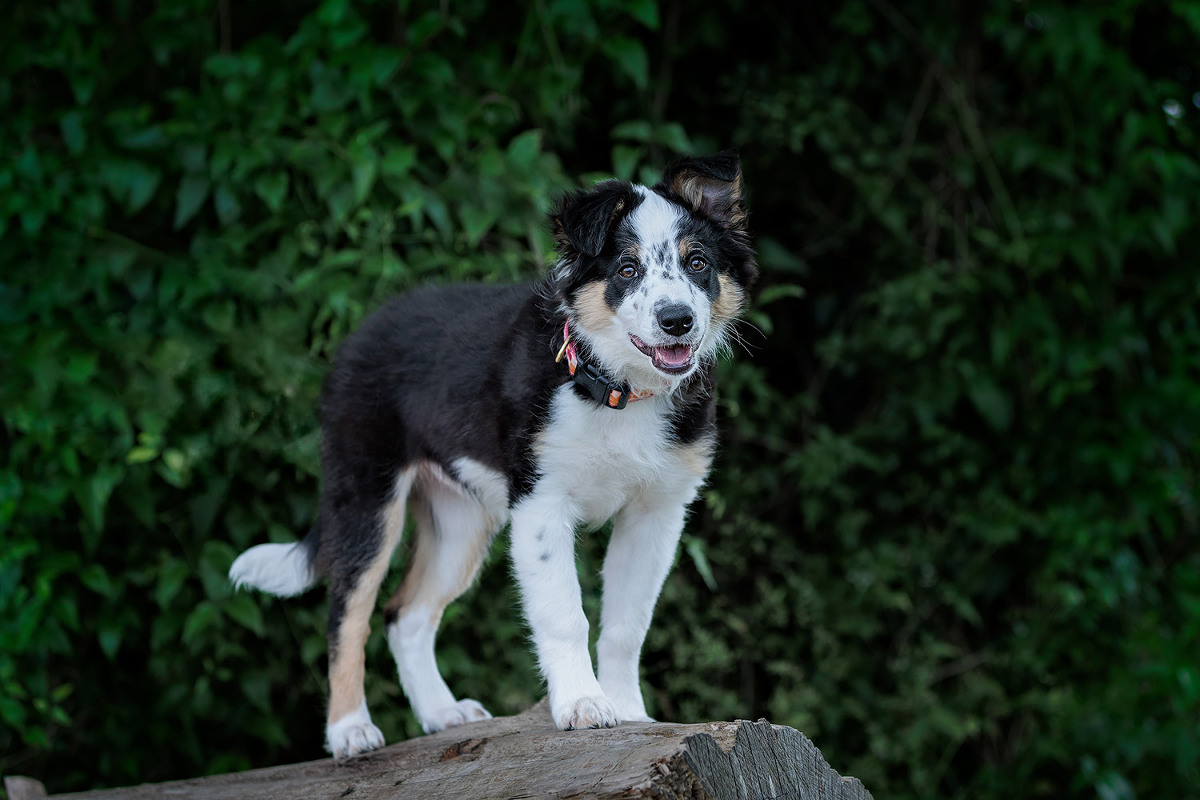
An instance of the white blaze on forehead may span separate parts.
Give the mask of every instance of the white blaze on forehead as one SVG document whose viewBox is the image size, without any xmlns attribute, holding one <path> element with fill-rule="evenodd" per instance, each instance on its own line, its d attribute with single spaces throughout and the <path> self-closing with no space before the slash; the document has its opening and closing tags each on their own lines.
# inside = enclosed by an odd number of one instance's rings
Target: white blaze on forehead
<svg viewBox="0 0 1200 800">
<path fill-rule="evenodd" d="M 676 205 L 666 200 L 659 195 L 643 186 L 634 186 L 635 190 L 641 195 L 642 200 L 630 215 L 629 222 L 641 246 L 644 256 L 653 246 L 669 242 L 672 252 L 675 247 L 674 243 L 678 233 L 678 223 L 683 217 L 683 211 Z"/>
</svg>

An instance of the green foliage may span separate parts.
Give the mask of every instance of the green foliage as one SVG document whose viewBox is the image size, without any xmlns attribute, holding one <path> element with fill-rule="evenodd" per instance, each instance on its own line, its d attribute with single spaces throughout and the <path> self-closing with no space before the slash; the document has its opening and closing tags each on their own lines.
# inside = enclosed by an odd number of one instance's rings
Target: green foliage
<svg viewBox="0 0 1200 800">
<path fill-rule="evenodd" d="M 740 146 L 765 282 L 742 336 L 748 347 L 721 368 L 724 449 L 662 598 L 643 662 L 651 712 L 668 719 L 767 718 L 804 729 L 843 773 L 859 775 L 878 797 L 1194 797 L 1200 781 L 1200 556 L 1197 552 L 1200 409 L 1200 162 L 1196 161 L 1199 17 L 1189 3 L 977 6 L 868 0 L 755 10 L 733 0 L 698 10 L 678 2 L 546 0 L 518 13 L 478 1 L 436 7 L 376 2 L 89 4 L 16 2 L 0 48 L 0 550 L 0 771 L 39 775 L 56 791 L 178 777 L 318 757 L 324 692 L 323 598 L 280 601 L 231 591 L 224 575 L 235 553 L 258 541 L 292 541 L 312 523 L 319 474 L 315 398 L 337 343 L 383 298 L 426 281 L 528 279 L 552 257 L 542 216 L 556 192 L 605 174 L 647 180 L 675 153 Z M 452 686 L 503 714 L 526 707 L 540 691 L 499 542 L 477 587 L 447 614 L 438 653 Z M 368 701 L 389 740 L 418 734 L 378 636 L 369 647 Z M 585 591 L 595 598 L 602 535 L 581 540 Z"/>
<path fill-rule="evenodd" d="M 237 551 L 265 538 L 290 540 L 312 523 L 318 470 L 315 398 L 333 347 L 382 298 L 426 280 L 514 280 L 534 275 L 552 245 L 542 219 L 552 194 L 570 186 L 555 155 L 543 149 L 545 132 L 576 99 L 583 62 L 533 75 L 521 65 L 578 46 L 587 30 L 629 14 L 645 23 L 645 4 L 574 16 L 553 32 L 536 13 L 511 22 L 528 31 L 517 46 L 488 46 L 459 61 L 471 28 L 493 24 L 481 2 L 452 14 L 330 1 L 282 24 L 247 14 L 238 47 L 219 46 L 203 24 L 210 3 L 167 3 L 148 16 L 129 6 L 101 16 L 86 3 L 20 7 L 0 93 L 13 110 L 2 132 L 0 231 L 4 460 L 0 473 L 0 663 L 3 769 L 44 770 L 47 756 L 86 749 L 93 754 L 54 776 L 61 788 L 238 768 L 318 752 L 324 647 L 319 599 L 281 608 L 230 590 L 224 574 Z M 499 706 L 511 712 L 533 701 L 537 688 L 523 654 Z M 495 648 L 521 649 L 519 622 L 512 613 Z M 129 38 L 154 43 L 151 62 L 119 54 Z M 404 714 L 384 712 L 383 723 L 394 735 L 418 733 Z M 371 35 L 386 22 L 391 41 Z"/>
<path fill-rule="evenodd" d="M 878 795 L 947 796 L 1097 794 L 1102 797 L 1193 796 L 1200 774 L 1195 680 L 1200 618 L 1196 617 L 1200 379 L 1200 271 L 1195 260 L 1200 190 L 1194 109 L 1178 117 L 1163 111 L 1169 98 L 1190 98 L 1194 89 L 1150 74 L 1155 60 L 1197 68 L 1184 43 L 1120 7 L 1083 11 L 1051 7 L 987 11 L 951 31 L 919 30 L 894 7 L 875 2 L 845 5 L 830 29 L 837 39 L 820 64 L 783 76 L 749 65 L 729 85 L 750 85 L 736 139 L 754 142 L 746 172 L 796 175 L 796 182 L 757 183 L 758 224 L 780 239 L 796 243 L 807 299 L 763 308 L 774 324 L 757 358 L 728 366 L 724 388 L 730 442 L 709 497 L 708 541 L 738 543 L 709 550 L 726 631 L 705 631 L 722 643 L 695 642 L 707 678 L 702 687 L 674 672 L 666 693 L 685 708 L 754 716 L 760 711 L 798 721 L 842 770 L 860 776 Z M 740 707 L 707 688 L 741 686 Z M 762 389 L 764 362 L 777 374 L 798 373 Z"/>
</svg>

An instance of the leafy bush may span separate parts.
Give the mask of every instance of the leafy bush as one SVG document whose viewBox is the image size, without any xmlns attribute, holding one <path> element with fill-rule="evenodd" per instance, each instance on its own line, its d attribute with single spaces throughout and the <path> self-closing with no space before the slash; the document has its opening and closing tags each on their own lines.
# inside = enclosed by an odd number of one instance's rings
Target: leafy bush
<svg viewBox="0 0 1200 800">
<path fill-rule="evenodd" d="M 224 575 L 236 551 L 266 537 L 288 541 L 312 522 L 318 469 L 314 401 L 333 347 L 382 297 L 429 279 L 511 280 L 532 275 L 552 245 L 541 219 L 551 192 L 569 187 L 556 157 L 543 151 L 541 122 L 559 117 L 579 85 L 580 66 L 546 70 L 533 83 L 519 61 L 543 59 L 546 47 L 574 49 L 580 32 L 570 27 L 455 63 L 452 48 L 466 48 L 467 27 L 493 25 L 482 2 L 452 15 L 332 2 L 308 9 L 297 24 L 250 17 L 236 46 L 193 23 L 211 13 L 209 3 L 167 4 L 146 17 L 127 7 L 108 20 L 83 3 L 21 8 L 2 93 L 19 111 L 3 129 L 4 182 L 3 387 L 6 457 L 0 481 L 6 544 L 0 562 L 5 767 L 43 771 L 48 756 L 88 750 L 96 754 L 54 774 L 61 788 L 243 767 L 317 752 L 323 639 L 319 599 L 284 608 L 230 590 Z M 530 703 L 537 688 L 527 669 L 515 671 L 504 709 Z M 149 64 L 118 52 L 127 40 L 154 43 Z M 412 735 L 412 722 L 384 713 L 384 725 Z M 521 638 L 515 617 L 502 630 Z M 573 25 L 599 24 L 584 13 Z"/>
<path fill-rule="evenodd" d="M 979 6 L 858 0 L 784 8 L 549 0 L 517 13 L 478 1 L 427 10 L 406 2 L 89 4 L 16 2 L 0 61 L 0 408 L 0 770 L 40 776 L 56 791 L 170 778 L 318 757 L 324 692 L 323 598 L 282 601 L 231 592 L 224 575 L 236 552 L 260 540 L 291 541 L 312 522 L 318 478 L 315 396 L 337 342 L 386 296 L 427 281 L 528 279 L 552 256 L 541 216 L 555 193 L 603 174 L 646 178 L 676 153 L 740 146 L 766 281 L 743 334 L 748 350 L 722 367 L 723 452 L 664 593 L 643 659 L 652 712 L 669 719 L 767 718 L 804 729 L 842 773 L 860 776 L 878 797 L 1193 796 L 1200 781 L 1200 556 L 1196 550 L 1200 427 L 1197 110 L 1199 15 L 1189 3 Z M 525 708 L 540 692 L 499 542 L 477 587 L 447 614 L 439 654 L 452 686 L 505 714 Z M 388 739 L 418 735 L 378 636 L 369 649 L 368 699 Z M 583 540 L 584 576 L 594 593 L 603 536 Z"/>
</svg>

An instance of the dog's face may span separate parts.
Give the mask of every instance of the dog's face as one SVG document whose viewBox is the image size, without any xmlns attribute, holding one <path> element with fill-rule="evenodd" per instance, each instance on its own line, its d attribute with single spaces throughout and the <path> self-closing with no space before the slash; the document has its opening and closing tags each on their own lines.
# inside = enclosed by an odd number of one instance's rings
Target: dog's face
<svg viewBox="0 0 1200 800">
<path fill-rule="evenodd" d="M 553 276 L 556 295 L 584 344 L 612 376 L 638 386 L 670 385 L 691 376 L 701 362 L 714 358 L 756 277 L 757 269 L 746 232 L 738 160 L 731 152 L 704 159 L 685 159 L 666 171 L 661 182 L 652 188 L 605 180 L 590 191 L 569 195 L 550 217 L 559 246 L 559 260 Z"/>
</svg>

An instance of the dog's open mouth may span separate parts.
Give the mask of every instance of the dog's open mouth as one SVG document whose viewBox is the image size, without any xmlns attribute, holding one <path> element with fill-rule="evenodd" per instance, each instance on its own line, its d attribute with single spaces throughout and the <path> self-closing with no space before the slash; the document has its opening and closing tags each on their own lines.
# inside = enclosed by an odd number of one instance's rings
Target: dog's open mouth
<svg viewBox="0 0 1200 800">
<path fill-rule="evenodd" d="M 630 339 L 636 348 L 651 359 L 655 367 L 661 371 L 670 374 L 680 374 L 689 370 L 693 363 L 694 353 L 691 345 L 680 344 L 665 346 L 650 346 L 637 337 L 631 334 Z"/>
</svg>

